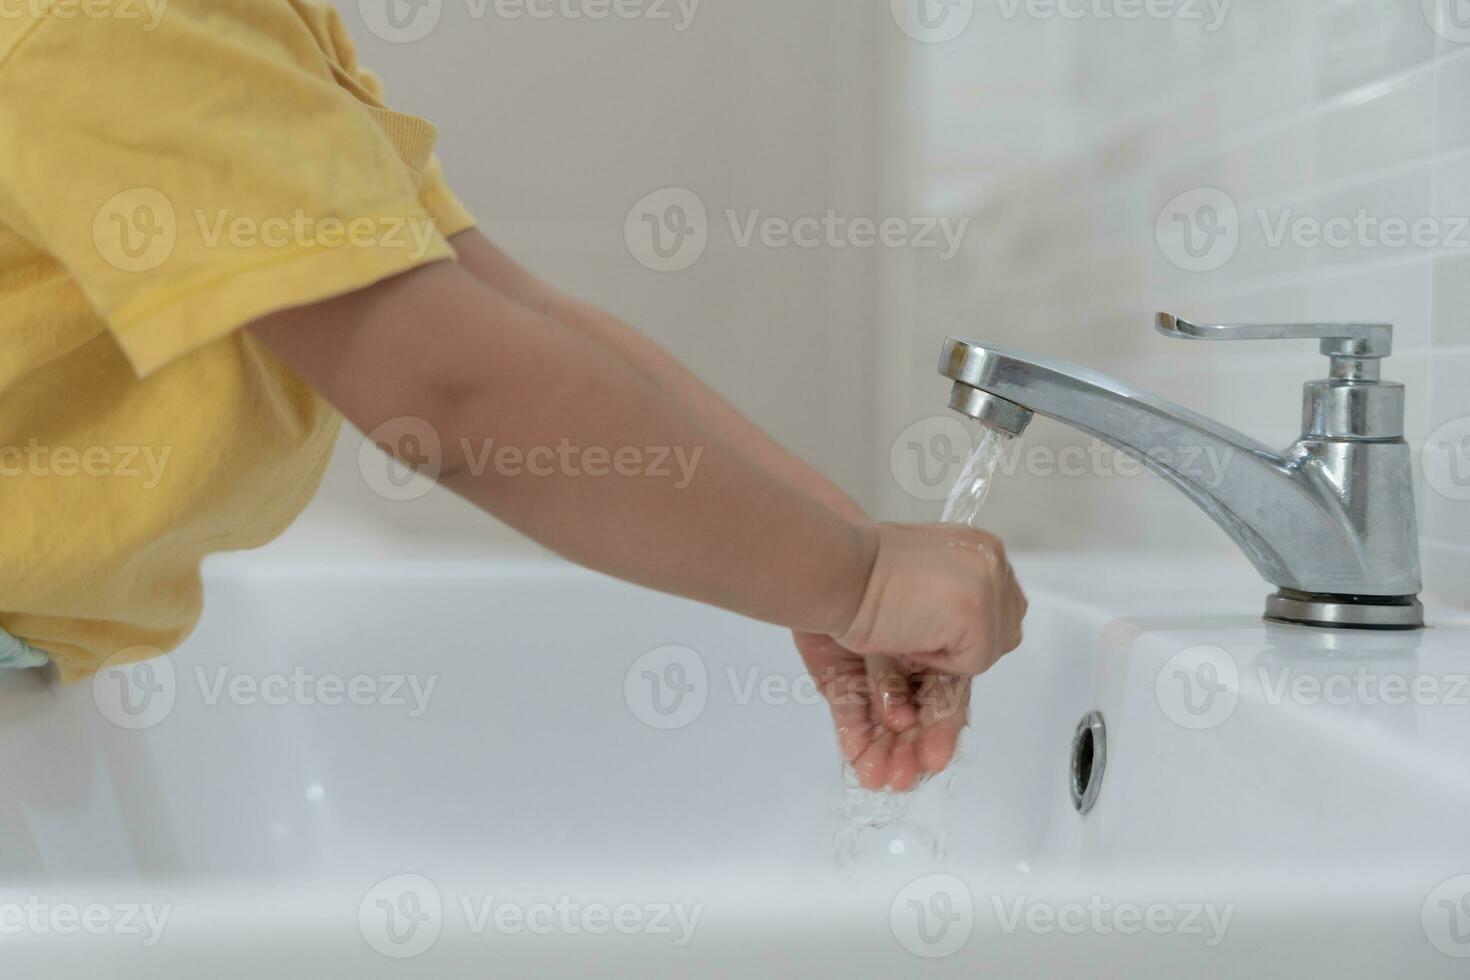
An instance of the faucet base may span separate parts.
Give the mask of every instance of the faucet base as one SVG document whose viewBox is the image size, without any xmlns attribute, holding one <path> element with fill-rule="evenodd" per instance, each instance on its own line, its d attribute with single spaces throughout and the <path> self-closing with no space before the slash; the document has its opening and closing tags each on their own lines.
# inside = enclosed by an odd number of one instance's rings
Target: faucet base
<svg viewBox="0 0 1470 980">
<path fill-rule="evenodd" d="M 1412 630 L 1425 627 L 1423 607 L 1416 596 L 1355 596 L 1308 593 L 1287 589 L 1282 589 L 1267 598 L 1265 617 L 1266 621 L 1320 628 L 1345 629 Z"/>
</svg>

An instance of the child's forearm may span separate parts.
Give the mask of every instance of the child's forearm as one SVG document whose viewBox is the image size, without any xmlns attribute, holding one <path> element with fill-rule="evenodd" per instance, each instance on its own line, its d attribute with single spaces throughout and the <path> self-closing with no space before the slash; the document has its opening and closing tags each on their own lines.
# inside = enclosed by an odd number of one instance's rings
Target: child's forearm
<svg viewBox="0 0 1470 980">
<path fill-rule="evenodd" d="M 852 618 L 872 560 L 860 531 L 823 504 L 798 493 L 681 403 L 610 355 L 600 343 L 553 320 L 525 320 L 502 345 L 512 386 L 490 394 L 454 427 L 462 438 L 514 432 L 530 447 L 564 439 L 638 460 L 631 475 L 591 479 L 562 471 L 544 481 L 502 478 L 499 474 L 462 471 L 444 480 L 445 484 L 555 550 L 579 562 L 632 581 L 711 602 L 764 620 L 821 632 L 840 631 Z M 658 466 L 659 472 L 638 472 L 636 468 Z"/>
<path fill-rule="evenodd" d="M 757 464 L 649 380 L 588 336 L 488 289 L 455 264 L 422 268 L 353 295 L 270 317 L 255 326 L 254 333 L 367 432 L 400 417 L 420 417 L 434 427 L 443 450 L 441 482 L 552 549 L 599 571 L 799 629 L 833 634 L 847 628 L 861 600 L 876 548 L 873 530 L 838 513 Z"/>
<path fill-rule="evenodd" d="M 479 231 L 471 228 L 451 239 L 462 264 L 473 275 L 529 307 L 546 314 L 590 336 L 666 392 L 691 417 L 757 465 L 847 517 L 858 521 L 867 519 L 863 509 L 840 488 L 764 432 L 659 345 L 617 317 L 554 289 L 515 262 Z"/>
<path fill-rule="evenodd" d="M 586 303 L 561 294 L 548 309 L 553 316 L 598 338 L 658 385 L 705 426 L 745 453 L 757 465 L 845 516 L 860 520 L 867 517 L 861 507 L 847 494 L 804 461 L 778 443 L 658 345 L 616 317 Z"/>
</svg>

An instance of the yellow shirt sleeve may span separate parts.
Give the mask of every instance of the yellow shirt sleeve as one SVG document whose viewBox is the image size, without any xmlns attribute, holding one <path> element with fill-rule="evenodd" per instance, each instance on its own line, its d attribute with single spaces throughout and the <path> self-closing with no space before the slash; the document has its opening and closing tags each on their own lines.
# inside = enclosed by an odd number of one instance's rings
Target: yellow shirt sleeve
<svg viewBox="0 0 1470 980">
<path fill-rule="evenodd" d="M 425 170 L 420 193 L 420 201 L 436 222 L 440 231 L 446 238 L 478 225 L 474 216 L 453 192 L 444 176 L 438 156 L 432 156 Z"/>
<path fill-rule="evenodd" d="M 437 134 L 431 123 L 383 106 L 380 86 L 361 69 L 334 12 L 300 0 L 173 0 L 150 31 L 136 21 L 112 17 L 62 17 L 45 10 L 0 27 L 0 220 L 62 263 L 107 325 L 140 377 L 268 313 L 342 294 L 423 264 L 454 257 L 446 238 L 474 222 L 448 188 L 432 152 Z"/>
<path fill-rule="evenodd" d="M 355 43 L 333 7 L 293 0 L 299 13 L 309 24 L 321 47 L 328 52 L 338 79 L 364 102 L 380 108 L 386 105 L 385 88 L 379 76 L 360 63 Z M 438 158 L 431 156 L 423 170 L 419 199 L 435 220 L 441 233 L 447 238 L 476 225 L 474 217 L 452 191 L 445 178 Z"/>
</svg>

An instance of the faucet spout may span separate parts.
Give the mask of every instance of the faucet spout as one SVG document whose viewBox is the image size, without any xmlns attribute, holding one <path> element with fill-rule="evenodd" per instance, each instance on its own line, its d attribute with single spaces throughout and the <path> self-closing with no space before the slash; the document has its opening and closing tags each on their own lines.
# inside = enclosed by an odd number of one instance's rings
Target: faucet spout
<svg viewBox="0 0 1470 980">
<path fill-rule="evenodd" d="M 1410 627 L 1422 624 L 1414 619 L 1420 585 L 1408 448 L 1399 433 L 1344 437 L 1312 432 L 1279 453 L 1244 434 L 1179 405 L 1078 365 L 986 344 L 950 338 L 945 345 L 939 372 L 956 383 L 951 405 L 961 410 L 984 400 L 965 393 L 980 392 L 1069 425 L 1118 449 L 1183 492 L 1226 532 L 1267 581 L 1278 587 L 1289 602 L 1308 602 L 1309 612 L 1271 617 L 1316 625 Z"/>
</svg>

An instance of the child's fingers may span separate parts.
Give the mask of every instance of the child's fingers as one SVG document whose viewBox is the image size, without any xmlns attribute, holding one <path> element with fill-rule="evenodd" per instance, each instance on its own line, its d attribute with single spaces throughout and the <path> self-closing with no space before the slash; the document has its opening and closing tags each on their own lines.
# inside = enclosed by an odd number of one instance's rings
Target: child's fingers
<svg viewBox="0 0 1470 980">
<path fill-rule="evenodd" d="M 852 762 L 853 768 L 861 786 L 866 789 L 875 790 L 881 789 L 888 783 L 890 759 L 898 736 L 891 732 L 885 731 L 872 738 L 860 754 Z"/>
<path fill-rule="evenodd" d="M 919 688 L 915 698 L 920 717 L 920 723 L 926 727 L 950 725 L 957 730 L 963 727 L 967 720 L 972 678 L 965 676 L 931 672 L 921 675 Z"/>
<path fill-rule="evenodd" d="M 918 749 L 919 765 L 924 773 L 932 775 L 944 771 L 952 761 L 957 748 L 959 731 L 945 727 L 927 730 L 923 733 Z"/>
<path fill-rule="evenodd" d="M 844 649 L 829 637 L 816 634 L 796 634 L 796 644 L 811 676 L 828 703 L 842 754 L 846 761 L 854 763 L 870 745 L 876 735 L 870 695 L 870 686 L 863 661 Z"/>
<path fill-rule="evenodd" d="M 867 705 L 851 708 L 831 702 L 830 707 L 834 726 L 843 758 L 850 763 L 855 763 L 885 729 L 872 723 Z"/>
<path fill-rule="evenodd" d="M 843 756 L 853 767 L 861 786 L 874 790 L 888 788 L 901 791 L 911 789 L 927 771 L 923 761 L 925 732 L 921 729 L 923 713 L 912 673 L 896 660 L 883 657 L 859 658 L 825 635 L 796 634 L 796 644 L 812 677 L 827 700 Z"/>
<path fill-rule="evenodd" d="M 918 723 L 918 712 L 913 703 L 914 687 L 910 673 L 903 669 L 897 661 L 888 657 L 874 656 L 865 658 L 867 677 L 872 686 L 873 713 L 876 721 L 896 733 L 906 732 Z"/>
<path fill-rule="evenodd" d="M 920 726 L 922 731 L 918 752 L 919 762 L 923 772 L 932 774 L 940 772 L 948 766 L 954 755 L 960 735 L 967 722 L 971 687 L 971 678 L 940 674 L 929 674 L 924 676 L 917 698 L 920 708 Z"/>
<path fill-rule="evenodd" d="M 1011 653 L 1021 644 L 1023 637 L 1023 622 L 1029 609 L 1029 603 L 1015 576 L 1012 568 L 1008 564 L 1007 568 L 1005 597 L 1003 601 L 1007 614 L 1008 627 L 1003 648 L 1004 653 Z"/>
<path fill-rule="evenodd" d="M 889 757 L 885 782 L 888 788 L 900 792 L 911 790 L 924 774 L 920 756 L 923 731 L 916 728 L 904 734 L 895 736 L 892 750 Z"/>
</svg>

